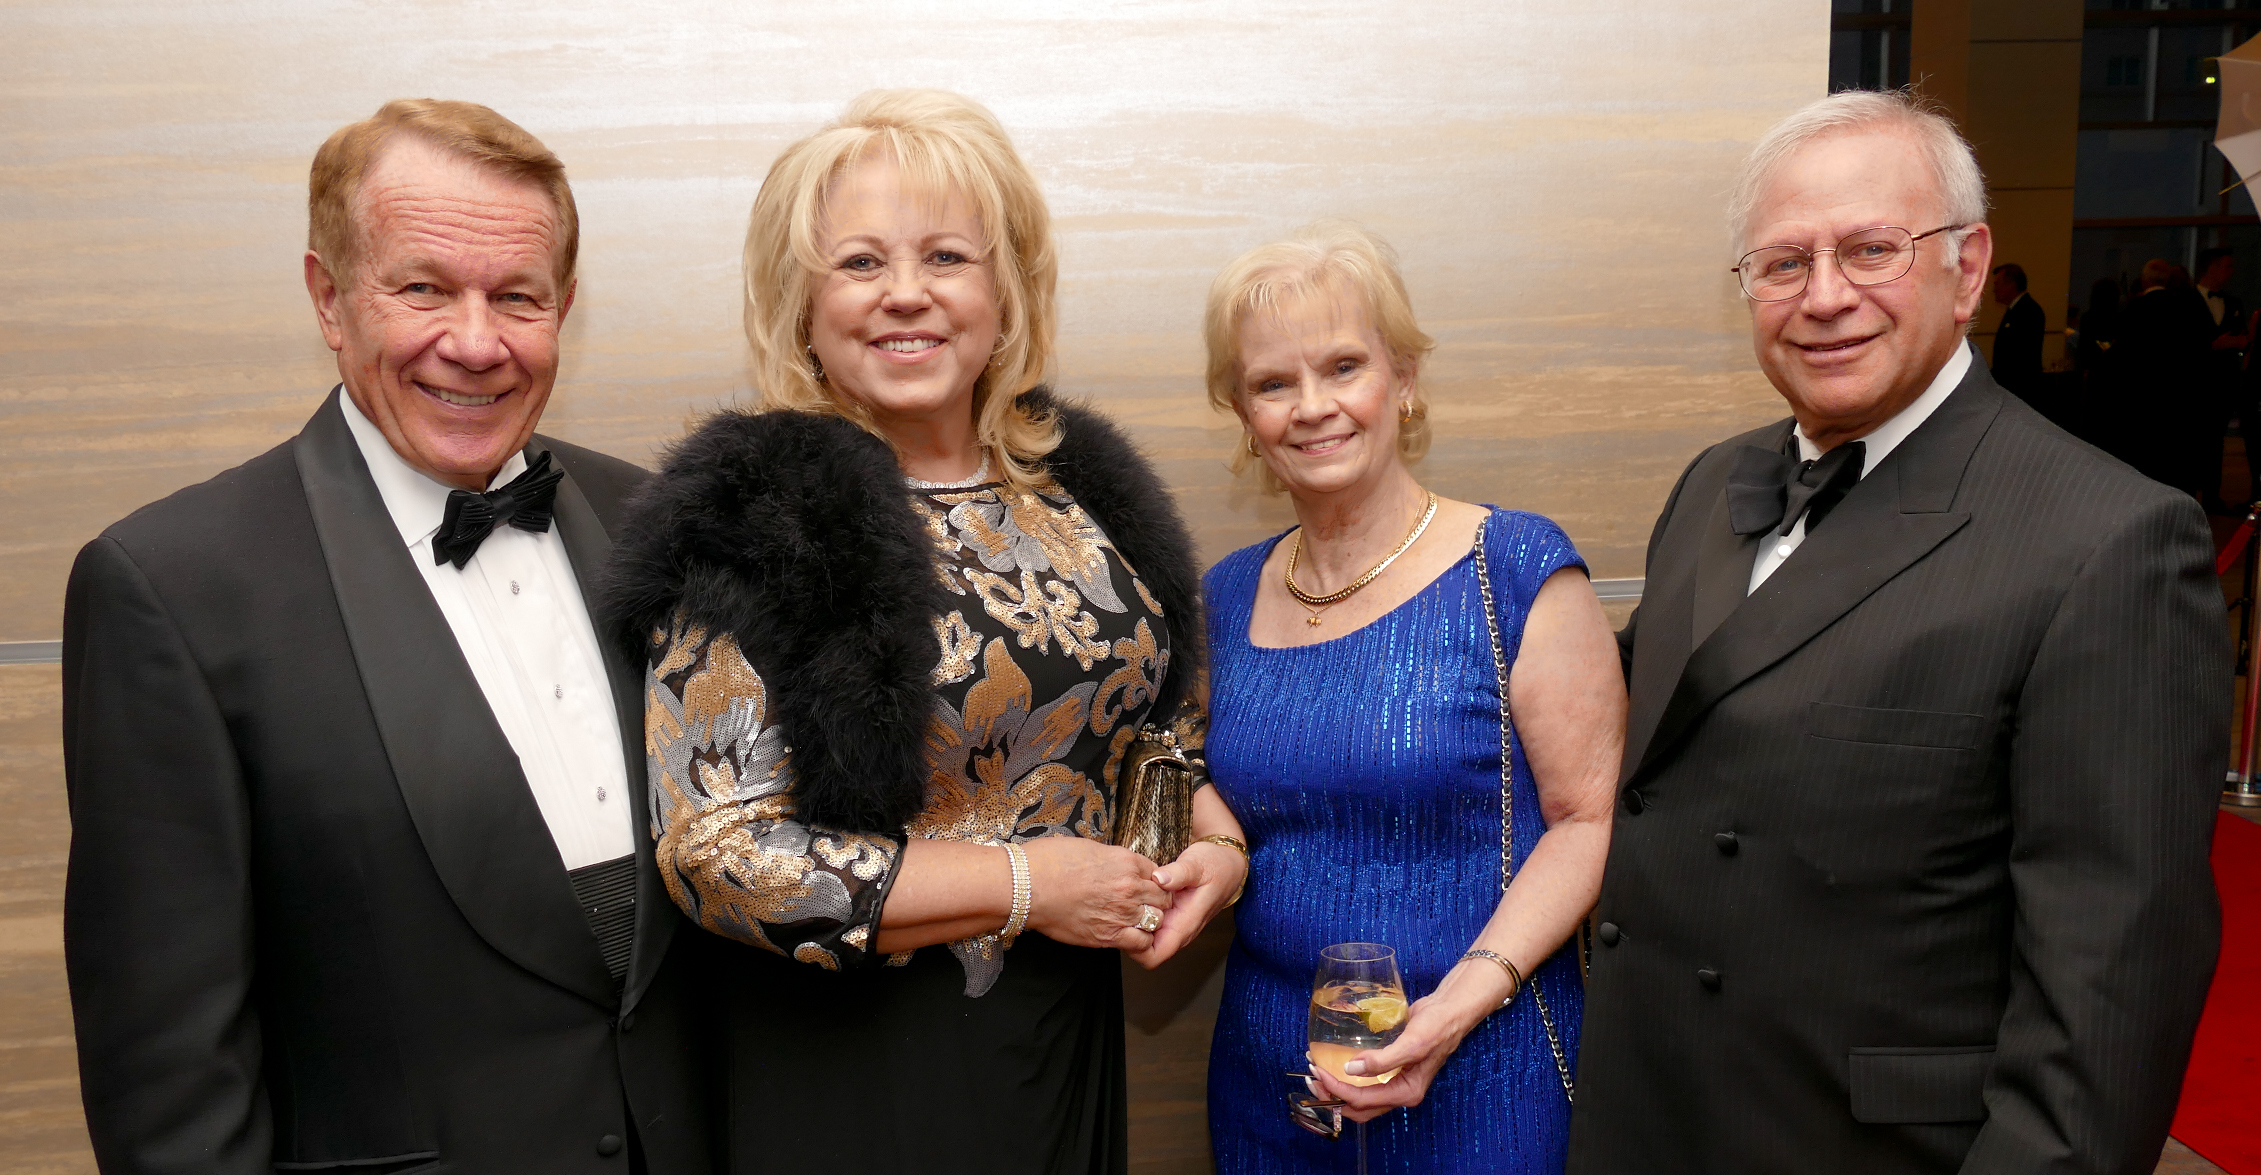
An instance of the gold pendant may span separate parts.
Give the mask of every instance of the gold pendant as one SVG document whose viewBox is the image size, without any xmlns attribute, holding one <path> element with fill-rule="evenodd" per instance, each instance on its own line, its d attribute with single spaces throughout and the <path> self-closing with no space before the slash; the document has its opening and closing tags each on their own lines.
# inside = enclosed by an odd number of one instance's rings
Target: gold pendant
<svg viewBox="0 0 2261 1175">
<path fill-rule="evenodd" d="M 1321 625 L 1321 617 L 1317 615 L 1312 615 L 1307 618 L 1307 624 L 1314 627 Z"/>
</svg>

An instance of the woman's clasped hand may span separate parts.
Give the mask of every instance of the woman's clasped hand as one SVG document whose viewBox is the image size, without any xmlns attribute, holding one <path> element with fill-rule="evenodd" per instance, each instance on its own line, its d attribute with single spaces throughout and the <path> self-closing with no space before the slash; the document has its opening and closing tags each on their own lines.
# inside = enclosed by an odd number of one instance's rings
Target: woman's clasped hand
<svg viewBox="0 0 2261 1175">
<path fill-rule="evenodd" d="M 1081 838 L 1050 837 L 1027 841 L 1033 896 L 1028 929 L 1069 945 L 1120 949 L 1135 955 L 1153 949 L 1155 934 L 1138 928 L 1149 907 L 1167 912 L 1174 900 L 1170 891 L 1155 880 L 1157 868 L 1148 858 L 1128 850 Z"/>
</svg>

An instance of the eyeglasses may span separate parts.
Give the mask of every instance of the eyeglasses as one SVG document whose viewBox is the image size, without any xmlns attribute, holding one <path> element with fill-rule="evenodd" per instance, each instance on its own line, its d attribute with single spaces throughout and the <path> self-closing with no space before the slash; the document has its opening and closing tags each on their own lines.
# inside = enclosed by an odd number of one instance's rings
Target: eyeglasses
<svg viewBox="0 0 2261 1175">
<path fill-rule="evenodd" d="M 1343 1129 L 1343 1101 L 1327 1098 L 1317 1092 L 1317 1083 L 1309 1073 L 1287 1073 L 1295 1083 L 1288 1100 L 1291 1120 L 1304 1131 L 1332 1140 L 1339 1140 Z"/>
<path fill-rule="evenodd" d="M 1731 271 L 1738 275 L 1743 293 L 1754 301 L 1769 302 L 1796 298 L 1805 291 L 1817 257 L 1824 252 L 1835 255 L 1841 275 L 1852 285 L 1865 287 L 1885 284 L 1904 276 L 1913 267 L 1916 243 L 1937 234 L 1968 227 L 1957 223 L 1914 235 L 1904 228 L 1887 226 L 1867 229 L 1846 236 L 1834 248 L 1809 251 L 1795 246 L 1769 246 L 1748 252 Z"/>
</svg>

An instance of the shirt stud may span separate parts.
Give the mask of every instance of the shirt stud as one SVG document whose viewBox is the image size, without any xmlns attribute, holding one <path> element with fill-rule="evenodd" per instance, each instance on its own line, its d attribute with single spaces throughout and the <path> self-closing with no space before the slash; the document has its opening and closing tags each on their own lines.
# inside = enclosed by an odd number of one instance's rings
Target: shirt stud
<svg viewBox="0 0 2261 1175">
<path fill-rule="evenodd" d="M 514 580 L 510 584 L 510 590 L 513 595 L 518 595 L 521 591 L 521 586 L 518 581 Z"/>
<path fill-rule="evenodd" d="M 554 687 L 554 696 L 559 699 L 562 699 L 562 685 L 559 684 Z"/>
<path fill-rule="evenodd" d="M 607 796 L 606 789 L 600 785 L 596 790 L 596 799 L 600 802 L 606 801 Z"/>
</svg>

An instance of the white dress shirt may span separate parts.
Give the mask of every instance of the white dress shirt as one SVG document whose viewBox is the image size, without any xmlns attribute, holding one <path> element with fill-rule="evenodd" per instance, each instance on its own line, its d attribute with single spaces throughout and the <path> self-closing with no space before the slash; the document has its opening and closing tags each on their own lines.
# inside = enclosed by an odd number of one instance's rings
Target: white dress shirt
<svg viewBox="0 0 2261 1175">
<path fill-rule="evenodd" d="M 1909 435 L 1943 403 L 1961 382 L 1972 363 L 1973 347 L 1967 342 L 1947 361 L 1924 392 L 1917 399 L 1864 437 L 1858 438 L 1865 446 L 1861 476 L 1864 480 Z M 1807 523 L 1802 516 L 1789 534 L 1763 545 L 1756 558 L 1746 592 L 1751 594 L 1803 543 Z M 1793 428 L 1802 461 L 1816 461 L 1823 452 L 1805 436 L 1801 425 Z"/>
<path fill-rule="evenodd" d="M 431 540 L 442 521 L 450 488 L 404 462 L 375 425 L 341 391 L 340 406 L 392 519 L 450 628 L 521 768 L 567 870 L 629 856 L 635 847 L 620 723 L 590 617 L 557 528 L 538 534 L 501 524 L 460 571 L 450 563 L 435 563 Z M 526 469 L 523 454 L 513 454 L 492 484 L 504 485 Z"/>
</svg>

